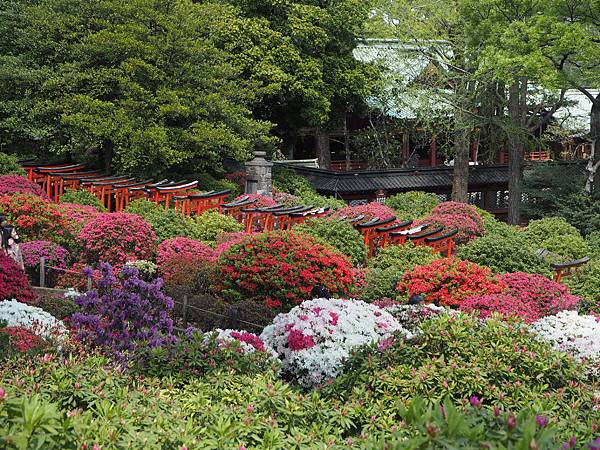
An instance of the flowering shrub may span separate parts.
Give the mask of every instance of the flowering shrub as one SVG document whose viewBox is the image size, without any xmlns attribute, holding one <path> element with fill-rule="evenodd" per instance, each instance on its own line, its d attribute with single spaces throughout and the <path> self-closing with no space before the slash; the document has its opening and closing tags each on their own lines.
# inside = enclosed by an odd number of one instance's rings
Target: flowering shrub
<svg viewBox="0 0 600 450">
<path fill-rule="evenodd" d="M 232 232 L 239 232 L 243 230 L 243 225 L 235 220 L 233 217 L 221 214 L 218 210 L 214 209 L 206 211 L 195 219 L 192 233 L 189 237 L 199 240 L 211 246 L 215 246 L 217 236 L 223 233 Z"/>
<path fill-rule="evenodd" d="M 0 210 L 7 215 L 7 220 L 16 227 L 22 240 L 49 240 L 61 243 L 72 238 L 69 229 L 69 223 L 67 218 L 59 209 L 57 205 L 50 203 L 36 195 L 16 193 L 12 195 L 0 196 Z"/>
<path fill-rule="evenodd" d="M 459 247 L 456 254 L 459 258 L 473 262 L 490 268 L 496 273 L 521 272 L 544 274 L 549 276 L 551 273 L 549 264 L 534 251 L 529 245 L 526 239 L 521 234 L 514 234 L 507 236 L 502 236 L 495 234 L 488 234 L 470 242 L 467 245 Z"/>
<path fill-rule="evenodd" d="M 385 204 L 394 210 L 398 219 L 402 220 L 417 219 L 423 218 L 431 213 L 431 210 L 440 203 L 438 196 L 436 194 L 417 191 L 408 191 L 410 192 L 400 193 L 390 197 L 386 200 Z"/>
<path fill-rule="evenodd" d="M 258 194 L 243 194 L 239 196 L 233 201 L 237 201 L 247 196 L 251 199 L 255 199 L 257 201 L 252 204 L 252 207 L 267 207 L 274 206 L 278 203 L 272 198 L 264 195 Z"/>
<path fill-rule="evenodd" d="M 393 303 L 386 301 L 380 301 L 378 302 L 374 302 L 374 304 L 384 309 L 392 315 L 400 324 L 403 328 L 414 334 L 419 334 L 421 331 L 419 327 L 421 323 L 438 315 L 441 314 L 453 313 L 453 311 L 443 307 L 437 306 L 433 304 L 412 305 Z"/>
<path fill-rule="evenodd" d="M 150 224 L 157 237 L 158 242 L 180 236 L 193 237 L 195 222 L 181 214 L 177 213 L 173 208 L 165 209 L 163 205 L 158 205 L 145 199 L 139 199 L 130 203 L 126 210 L 127 213 L 137 214 Z"/>
<path fill-rule="evenodd" d="M 235 172 L 229 173 L 224 176 L 225 179 L 237 185 L 239 190 L 242 192 L 244 191 L 246 184 L 246 173 L 244 170 L 240 170 Z"/>
<path fill-rule="evenodd" d="M 55 287 L 63 289 L 74 289 L 80 292 L 85 292 L 88 288 L 88 274 L 93 282 L 101 277 L 99 269 L 95 268 L 93 269 L 83 262 L 80 261 L 73 264 L 68 271 L 63 273 L 59 276 Z M 115 270 L 115 272 L 119 272 Z"/>
<path fill-rule="evenodd" d="M 135 261 L 130 261 L 125 264 L 125 266 L 134 268 L 138 270 L 139 274 L 144 280 L 148 281 L 155 277 L 158 270 L 157 264 L 151 261 L 145 260 L 133 260 Z"/>
<path fill-rule="evenodd" d="M 29 194 L 38 196 L 48 200 L 47 194 L 43 190 L 40 185 L 22 176 L 16 175 L 0 175 L 0 196 L 4 195 L 8 195 L 16 193 Z"/>
<path fill-rule="evenodd" d="M 216 246 L 213 252 L 212 260 L 216 261 L 220 255 L 226 251 L 230 247 L 241 242 L 247 236 L 249 236 L 256 233 L 236 232 L 226 232 L 218 235 L 216 239 Z"/>
<path fill-rule="evenodd" d="M 344 217 L 351 218 L 363 215 L 368 218 L 371 219 L 375 218 L 384 219 L 395 217 L 395 212 L 390 207 L 378 202 L 372 202 L 370 203 L 353 206 L 347 206 L 336 211 L 332 216 L 335 218 Z"/>
<path fill-rule="evenodd" d="M 78 235 L 82 227 L 97 217 L 100 213 L 97 209 L 92 206 L 73 203 L 60 203 L 57 208 L 69 219 L 69 226 L 72 233 Z"/>
<path fill-rule="evenodd" d="M 367 250 L 362 235 L 349 224 L 345 222 L 326 218 L 319 219 L 309 219 L 303 224 L 294 227 L 295 232 L 311 236 L 319 241 L 332 246 L 348 257 L 355 266 L 364 262 L 367 256 Z"/>
<path fill-rule="evenodd" d="M 117 280 L 110 265 L 106 263 L 101 264 L 102 279 L 98 282 L 99 290 L 93 290 L 75 299 L 81 310 L 73 315 L 73 323 L 78 329 L 77 337 L 115 356 L 119 359 L 125 358 L 139 346 L 157 347 L 172 340 L 172 321 L 169 317 L 169 312 L 173 307 L 173 300 L 161 292 L 162 280 L 158 278 L 150 282 L 143 281 L 135 268 L 127 267 L 123 268 L 120 274 L 122 276 L 121 287 L 117 287 Z"/>
<path fill-rule="evenodd" d="M 267 326 L 261 335 L 262 340 L 272 347 L 279 355 L 285 371 L 293 376 L 299 384 L 305 387 L 313 387 L 341 374 L 344 360 L 348 358 L 352 349 L 363 344 L 377 342 L 399 332 L 403 333 L 406 337 L 411 337 L 390 314 L 376 306 L 356 300 L 334 299 L 313 299 L 293 308 L 289 313 L 277 315 L 272 325 Z"/>
<path fill-rule="evenodd" d="M 483 235 L 485 229 L 484 226 L 484 222 L 482 218 L 474 207 L 465 203 L 459 202 L 450 201 L 446 202 L 443 202 L 434 207 L 431 212 L 430 216 L 447 215 L 455 215 L 468 216 L 475 223 L 477 228 L 481 230 L 481 235 Z"/>
<path fill-rule="evenodd" d="M 494 314 L 499 314 L 505 317 L 515 317 L 526 322 L 531 323 L 539 318 L 539 311 L 532 309 L 530 304 L 523 302 L 521 298 L 516 298 L 509 294 L 505 293 L 499 293 L 468 298 L 461 303 L 460 308 L 462 311 L 469 312 L 477 311 L 479 317 L 486 319 L 490 317 Z"/>
<path fill-rule="evenodd" d="M 301 203 L 301 199 L 294 195 L 284 192 L 274 192 L 273 196 L 273 200 L 274 200 L 276 204 L 280 204 L 290 206 L 298 205 Z"/>
<path fill-rule="evenodd" d="M 44 346 L 45 342 L 42 338 L 29 329 L 16 326 L 9 326 L 7 327 L 0 327 L 0 334 L 4 334 L 9 336 L 8 342 L 17 352 L 22 353 L 28 352 L 37 348 Z M 4 355 L 0 355 L 0 360 L 1 360 Z"/>
<path fill-rule="evenodd" d="M 48 337 L 66 334 L 67 330 L 62 322 L 58 320 L 53 316 L 40 308 L 13 300 L 0 301 L 0 321 L 6 321 L 8 326 L 19 327 L 25 328 L 31 330 L 37 335 Z"/>
<path fill-rule="evenodd" d="M 539 339 L 551 343 L 555 349 L 572 354 L 577 360 L 586 362 L 589 374 L 593 377 L 600 377 L 600 318 L 590 315 L 580 315 L 575 311 L 562 311 L 554 315 L 542 318 L 531 325 L 531 330 Z"/>
<path fill-rule="evenodd" d="M 83 206 L 90 206 L 94 208 L 97 212 L 107 211 L 103 204 L 97 196 L 87 190 L 83 189 L 74 190 L 68 191 L 62 194 L 60 199 L 61 203 L 65 203 L 76 204 Z"/>
<path fill-rule="evenodd" d="M 49 241 L 30 241 L 20 245 L 22 253 L 25 267 L 32 280 L 39 280 L 40 272 L 40 259 L 44 257 L 48 268 L 46 272 L 47 276 L 46 280 L 49 286 L 53 285 L 60 272 L 54 269 L 66 269 L 68 260 L 70 255 L 68 251 L 59 245 Z"/>
<path fill-rule="evenodd" d="M 436 214 L 420 220 L 416 221 L 414 225 L 428 224 L 433 227 L 444 227 L 448 231 L 455 228 L 457 231 L 453 238 L 456 244 L 464 244 L 477 237 L 483 235 L 484 231 L 471 217 L 463 214 Z"/>
<path fill-rule="evenodd" d="M 188 238 L 182 237 L 164 240 L 159 246 L 157 260 L 158 269 L 162 275 L 166 283 L 170 285 L 187 285 L 192 284 L 198 275 L 198 271 L 208 262 L 213 260 L 213 250 L 204 243 Z"/>
<path fill-rule="evenodd" d="M 101 261 L 111 264 L 118 268 L 123 266 L 128 261 L 153 258 L 156 248 L 156 237 L 150 225 L 139 216 L 135 214 L 123 213 L 101 213 L 94 219 L 84 226 L 79 235 L 82 247 L 81 259 L 88 264 L 96 265 Z"/>
<path fill-rule="evenodd" d="M 318 285 L 326 287 L 332 295 L 344 295 L 352 289 L 354 272 L 348 260 L 327 246 L 319 243 L 310 237 L 289 232 L 256 234 L 229 248 L 218 260 L 220 277 L 215 288 L 231 300 L 250 299 L 264 302 L 269 306 L 287 309 L 303 300 L 308 299 L 313 288 Z"/>
<path fill-rule="evenodd" d="M 26 275 L 14 261 L 12 258 L 4 254 L 3 250 L 0 250 L 0 300 L 13 298 L 23 302 L 31 303 L 35 300 L 35 296 L 29 285 L 29 282 Z"/>
<path fill-rule="evenodd" d="M 206 341 L 208 341 L 214 337 L 219 344 L 220 345 L 227 345 L 232 342 L 237 342 L 241 349 L 242 353 L 247 354 L 255 352 L 267 352 L 277 358 L 277 354 L 267 345 L 266 345 L 258 335 L 245 331 L 241 331 L 229 329 L 224 330 L 220 329 L 216 329 L 211 332 L 207 333 L 205 337 Z"/>
<path fill-rule="evenodd" d="M 456 258 L 442 258 L 427 265 L 417 266 L 405 274 L 398 285 L 399 294 L 408 297 L 416 294 L 424 296 L 427 303 L 432 303 L 443 306 L 459 306 L 465 299 L 479 295 L 501 293 L 506 286 L 492 275 L 491 270 L 468 261 L 462 261 Z"/>
</svg>

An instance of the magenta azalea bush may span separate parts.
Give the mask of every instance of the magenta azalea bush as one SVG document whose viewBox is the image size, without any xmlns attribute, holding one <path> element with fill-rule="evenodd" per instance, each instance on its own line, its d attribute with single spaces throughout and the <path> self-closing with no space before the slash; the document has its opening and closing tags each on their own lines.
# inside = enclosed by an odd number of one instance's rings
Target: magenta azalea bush
<svg viewBox="0 0 600 450">
<path fill-rule="evenodd" d="M 95 207 L 91 206 L 72 203 L 60 203 L 57 208 L 63 212 L 71 223 L 73 229 L 77 230 L 81 230 L 82 227 L 97 217 L 100 213 Z"/>
<path fill-rule="evenodd" d="M 443 202 L 434 207 L 429 216 L 447 215 L 445 214 L 467 216 L 475 222 L 476 226 L 482 230 L 484 230 L 484 223 L 483 219 L 474 207 L 465 203 L 459 202 L 449 201 L 447 202 Z"/>
<path fill-rule="evenodd" d="M 202 242 L 192 239 L 184 237 L 176 237 L 176 238 L 165 240 L 159 246 L 157 260 L 158 269 L 168 285 L 177 285 L 179 286 L 192 285 L 200 270 L 202 270 L 206 263 L 210 261 L 214 261 L 214 252 L 212 248 Z"/>
<path fill-rule="evenodd" d="M 79 240 L 82 247 L 81 260 L 87 264 L 96 265 L 101 262 L 106 262 L 119 269 L 127 262 L 137 260 L 148 260 L 153 259 L 156 249 L 156 236 L 150 225 L 137 214 L 123 213 L 100 213 L 83 227 L 79 235 Z"/>
<path fill-rule="evenodd" d="M 336 218 L 343 217 L 352 218 L 363 215 L 370 219 L 377 218 L 382 219 L 386 219 L 395 217 L 395 213 L 394 210 L 384 204 L 376 202 L 367 203 L 367 204 L 352 206 L 347 206 L 335 212 L 332 216 Z"/>
<path fill-rule="evenodd" d="M 66 269 L 68 261 L 70 256 L 68 251 L 59 245 L 50 241 L 45 241 L 40 240 L 36 241 L 31 241 L 23 243 L 20 247 L 22 252 L 24 265 L 33 282 L 39 280 L 40 272 L 40 260 L 44 256 L 47 269 L 47 277 L 46 281 L 48 286 L 52 286 L 57 278 L 61 273 L 60 269 Z"/>
<path fill-rule="evenodd" d="M 499 278 L 507 287 L 505 292 L 487 295 L 471 297 L 460 304 L 460 309 L 467 312 L 477 311 L 481 318 L 486 318 L 495 313 L 499 313 L 504 316 L 513 316 L 530 323 L 534 322 L 544 317 L 556 314 L 560 311 L 575 309 L 582 299 L 571 294 L 568 288 L 541 275 L 518 272 L 503 275 Z"/>
<path fill-rule="evenodd" d="M 460 214 L 440 214 L 436 215 L 433 215 L 415 222 L 414 225 L 428 224 L 431 227 L 444 227 L 445 230 L 449 231 L 453 229 L 457 230 L 457 234 L 453 238 L 455 243 L 460 244 L 466 243 L 475 238 L 483 235 L 484 229 L 477 224 L 471 217 Z"/>
<path fill-rule="evenodd" d="M 258 194 L 244 194 L 237 197 L 234 201 L 237 201 L 245 197 L 249 197 L 250 199 L 254 199 L 256 200 L 251 207 L 267 207 L 276 205 L 278 203 L 272 198 L 264 195 Z"/>
<path fill-rule="evenodd" d="M 173 300 L 162 292 L 162 280 L 158 278 L 148 282 L 141 279 L 136 268 L 124 267 L 120 273 L 121 279 L 119 283 L 113 273 L 113 268 L 108 263 L 101 263 L 102 278 L 98 282 L 98 290 L 89 291 L 75 300 L 82 310 L 74 314 L 72 319 L 77 331 L 77 338 L 121 360 L 126 360 L 138 347 L 147 347 L 154 348 L 173 341 L 172 331 L 173 323 L 168 313 L 173 309 Z"/>
<path fill-rule="evenodd" d="M 388 338 L 394 333 L 402 333 L 407 337 L 411 336 L 392 315 L 377 306 L 357 300 L 333 299 L 313 299 L 302 303 L 285 314 L 278 315 L 272 324 L 266 327 L 260 337 L 268 345 L 279 355 L 284 371 L 295 378 L 299 384 L 307 388 L 322 384 L 342 373 L 343 363 L 350 355 L 353 348 Z"/>
<path fill-rule="evenodd" d="M 22 176 L 16 175 L 2 175 L 0 178 L 0 195 L 7 195 L 15 193 L 31 194 L 39 196 L 45 199 L 49 199 L 46 194 L 38 184 Z"/>
</svg>

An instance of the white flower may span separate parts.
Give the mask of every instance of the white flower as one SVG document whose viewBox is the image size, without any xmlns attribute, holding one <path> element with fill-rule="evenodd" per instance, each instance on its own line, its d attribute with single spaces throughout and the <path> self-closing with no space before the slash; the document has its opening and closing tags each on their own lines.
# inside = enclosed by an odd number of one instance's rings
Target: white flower
<svg viewBox="0 0 600 450">
<path fill-rule="evenodd" d="M 33 330 L 37 334 L 45 337 L 49 337 L 54 334 L 62 335 L 69 333 L 63 323 L 47 312 L 39 308 L 13 300 L 0 301 L 0 321 L 6 321 L 8 326 L 17 326 Z"/>
<path fill-rule="evenodd" d="M 555 349 L 566 352 L 572 355 L 578 360 L 586 363 L 589 376 L 600 376 L 600 323 L 595 316 L 587 315 L 579 315 L 577 311 L 561 311 L 555 315 L 542 318 L 531 325 L 531 330 L 539 339 L 551 343 Z"/>
<path fill-rule="evenodd" d="M 311 387 L 322 383 L 341 374 L 343 364 L 350 355 L 353 348 L 389 337 L 395 332 L 399 332 L 407 338 L 413 337 L 411 333 L 404 329 L 392 315 L 377 306 L 353 299 L 316 299 L 304 302 L 285 314 L 279 314 L 271 325 L 267 326 L 261 335 L 261 339 L 275 350 L 283 363 L 284 370 L 294 375 L 302 386 Z"/>
</svg>

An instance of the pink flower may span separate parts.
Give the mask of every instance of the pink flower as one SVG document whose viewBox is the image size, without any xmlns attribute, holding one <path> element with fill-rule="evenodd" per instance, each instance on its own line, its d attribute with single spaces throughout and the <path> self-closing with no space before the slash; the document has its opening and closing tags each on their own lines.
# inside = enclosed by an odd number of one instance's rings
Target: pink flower
<svg viewBox="0 0 600 450">
<path fill-rule="evenodd" d="M 2 402 L 4 400 L 5 396 L 5 391 L 1 386 L 0 389 L 0 402 Z"/>
<path fill-rule="evenodd" d="M 481 400 L 476 396 L 472 396 L 469 401 L 472 407 L 477 408 L 477 409 L 481 408 L 482 404 L 482 400 Z"/>
<path fill-rule="evenodd" d="M 310 348 L 316 345 L 314 341 L 312 336 L 306 335 L 303 334 L 301 330 L 293 329 L 289 331 L 288 340 L 288 347 L 293 351 L 297 351 Z"/>
<path fill-rule="evenodd" d="M 250 413 L 252 413 L 254 410 L 254 406 L 252 404 L 248 404 L 247 408 L 247 412 Z"/>
</svg>

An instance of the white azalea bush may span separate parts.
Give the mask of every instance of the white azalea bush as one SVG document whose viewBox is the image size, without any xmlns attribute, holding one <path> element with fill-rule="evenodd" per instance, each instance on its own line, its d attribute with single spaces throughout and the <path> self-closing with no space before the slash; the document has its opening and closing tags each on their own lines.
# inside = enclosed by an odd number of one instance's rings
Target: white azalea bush
<svg viewBox="0 0 600 450">
<path fill-rule="evenodd" d="M 262 339 L 257 335 L 243 330 L 224 329 L 216 329 L 205 334 L 205 342 L 208 342 L 211 338 L 215 337 L 218 343 L 238 342 L 244 355 L 247 355 L 256 351 L 268 353 L 276 359 L 278 357 L 276 352 L 268 345 L 264 343 Z"/>
<path fill-rule="evenodd" d="M 579 315 L 577 311 L 562 311 L 554 315 L 545 317 L 533 323 L 531 327 L 532 332 L 540 339 L 551 343 L 555 349 L 570 353 L 578 360 L 586 362 L 588 369 L 588 375 L 595 377 L 600 377 L 600 318 L 590 315 Z"/>
<path fill-rule="evenodd" d="M 62 321 L 57 320 L 54 316 L 40 308 L 13 300 L 5 300 L 0 302 L 0 321 L 6 321 L 8 326 L 16 326 L 29 329 L 35 332 L 35 334 L 48 338 L 67 334 L 68 332 Z"/>
<path fill-rule="evenodd" d="M 282 363 L 284 371 L 293 376 L 301 386 L 308 388 L 317 386 L 341 374 L 343 364 L 355 347 L 379 341 L 389 337 L 394 333 L 402 333 L 406 338 L 413 337 L 391 314 L 375 305 L 352 299 L 325 299 L 321 298 L 303 302 L 287 313 L 278 315 L 272 324 L 266 327 L 261 335 L 261 339 L 276 351 Z"/>
</svg>

